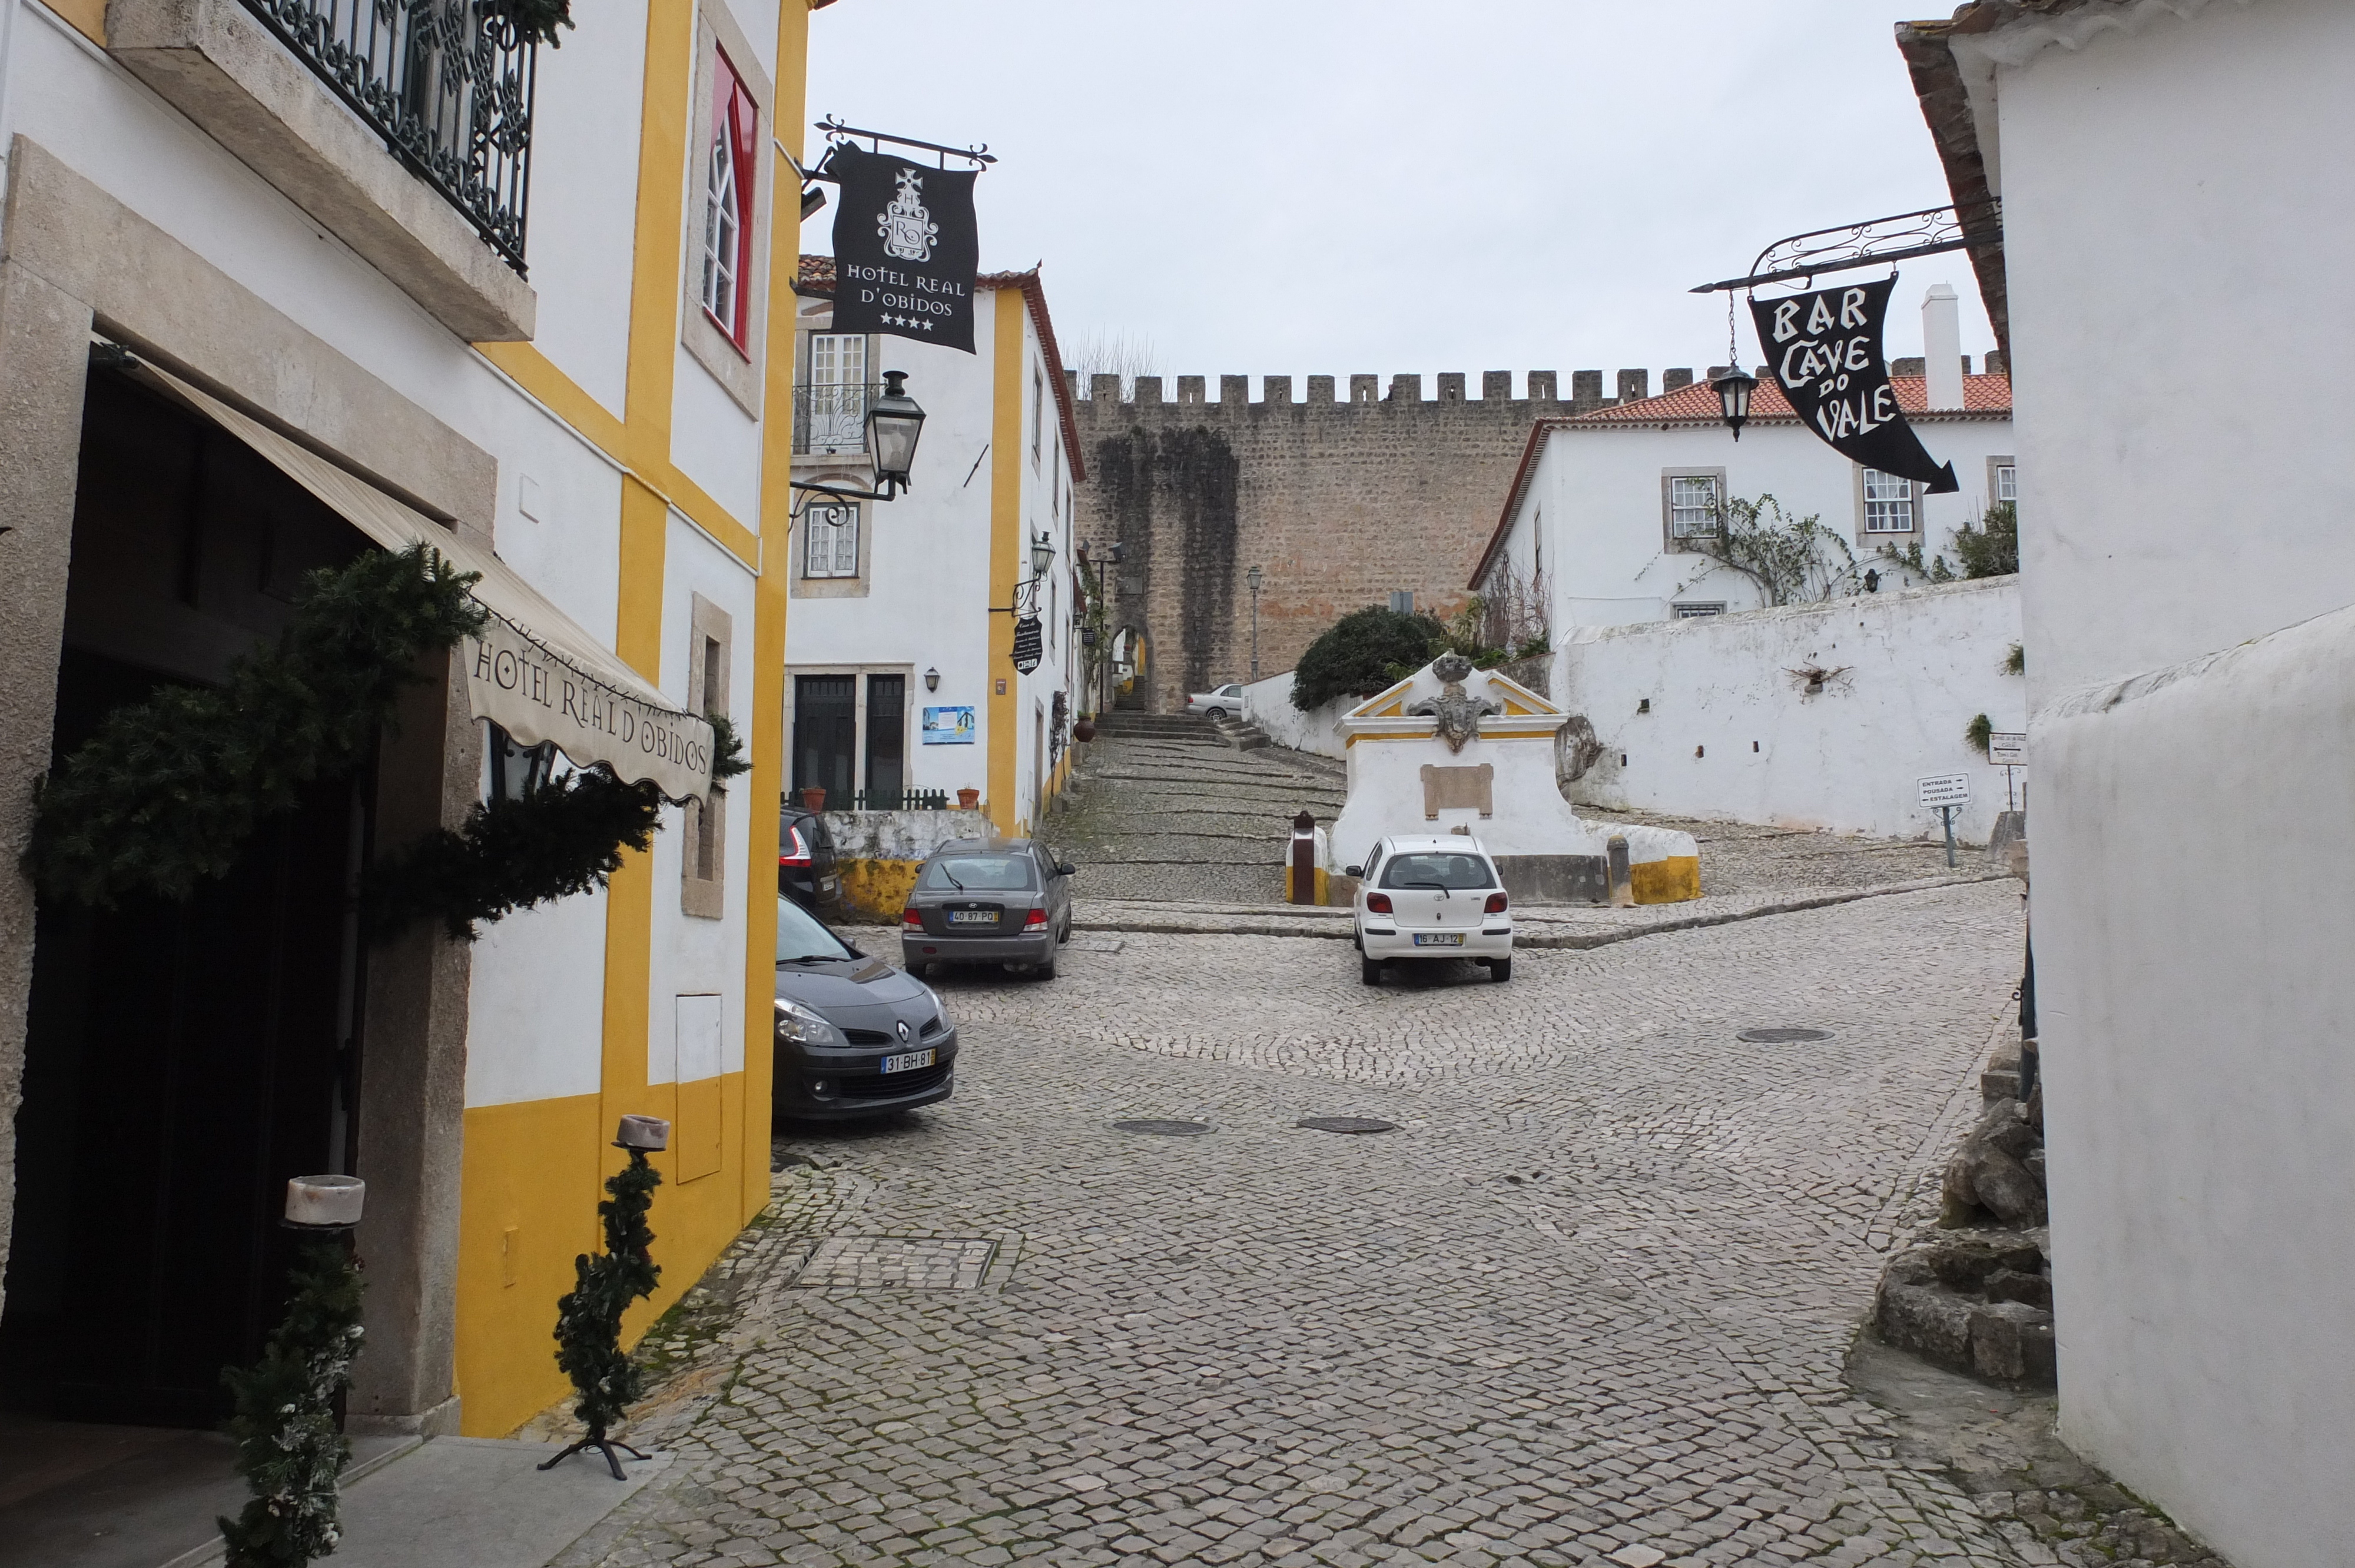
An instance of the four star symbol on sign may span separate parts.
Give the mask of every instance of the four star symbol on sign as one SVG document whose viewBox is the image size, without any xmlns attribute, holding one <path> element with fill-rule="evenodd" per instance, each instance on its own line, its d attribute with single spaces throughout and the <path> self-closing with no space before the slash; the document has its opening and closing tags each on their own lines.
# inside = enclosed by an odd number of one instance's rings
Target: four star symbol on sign
<svg viewBox="0 0 2355 1568">
<path fill-rule="evenodd" d="M 934 324 L 932 320 L 922 320 L 886 313 L 879 318 L 882 324 L 918 328 L 925 332 L 932 332 Z"/>
</svg>

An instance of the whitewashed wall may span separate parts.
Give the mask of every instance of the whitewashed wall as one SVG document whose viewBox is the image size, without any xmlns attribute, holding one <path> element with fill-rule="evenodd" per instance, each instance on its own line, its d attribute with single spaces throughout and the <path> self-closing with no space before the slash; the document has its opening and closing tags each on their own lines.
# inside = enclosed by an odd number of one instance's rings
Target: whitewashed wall
<svg viewBox="0 0 2355 1568">
<path fill-rule="evenodd" d="M 2354 506 L 2343 473 L 2349 424 L 2330 388 L 2355 355 L 2355 296 L 2343 283 L 2355 233 L 2355 160 L 2297 150 L 2343 144 L 2343 105 L 2355 101 L 2355 11 L 2336 0 L 2264 0 L 2264 4 L 2090 8 L 1955 44 L 2002 198 L 2020 424 L 2025 612 L 2039 774 L 2032 899 L 2045 1067 L 2063 1436 L 2243 1568 L 2344 1568 L 2355 1553 L 2355 1362 L 2347 1352 L 2355 1245 L 2346 1193 L 2355 1156 L 2355 749 Z M 2070 694 L 2083 682 L 2173 666 L 2225 650 L 2214 662 L 2089 701 Z M 2296 503 L 2281 485 L 2313 479 Z"/>
<path fill-rule="evenodd" d="M 1964 740 L 1965 727 L 1982 712 L 1999 731 L 2025 727 L 2025 683 L 2000 668 L 2020 634 L 2018 578 L 2008 577 L 1695 620 L 1578 630 L 1559 654 L 1556 704 L 1589 718 L 1605 752 L 1571 791 L 1573 801 L 1604 810 L 1632 810 L 1902 836 L 1941 831 L 1936 813 L 1918 808 L 1918 777 L 1968 772 L 1974 801 L 1956 820 L 1957 836 L 1982 843 L 2005 800 L 2005 777 Z M 1813 667 L 1844 671 L 1811 697 L 1790 672 Z"/>
<path fill-rule="evenodd" d="M 1293 672 L 1287 672 L 1245 685 L 1244 715 L 1279 746 L 1339 759 L 1346 756 L 1343 741 L 1335 726 L 1360 699 L 1346 696 L 1335 699 L 1315 710 L 1305 712 L 1292 705 Z"/>
<path fill-rule="evenodd" d="M 2054 787 L 2041 796 L 2033 821 L 2033 920 L 2043 1046 L 2063 1436 L 2245 1568 L 2341 1568 L 2355 1555 L 2355 1361 L 2347 1346 L 2355 1287 L 2355 1210 L 2347 1202 L 2355 1158 L 2355 1020 L 2350 959 L 2355 906 L 2355 609 L 2350 608 L 2175 671 L 2063 697 L 2041 713 L 2031 744 Z"/>
</svg>

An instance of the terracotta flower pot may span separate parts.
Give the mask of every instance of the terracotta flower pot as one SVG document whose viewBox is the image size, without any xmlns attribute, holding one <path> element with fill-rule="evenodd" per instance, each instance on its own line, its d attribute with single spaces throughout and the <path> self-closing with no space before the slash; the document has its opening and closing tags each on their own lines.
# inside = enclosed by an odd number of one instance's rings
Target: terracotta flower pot
<svg viewBox="0 0 2355 1568">
<path fill-rule="evenodd" d="M 1074 724 L 1071 730 L 1072 739 L 1082 742 L 1089 742 L 1095 738 L 1097 731 L 1094 721 L 1090 718 L 1082 718 Z"/>
<path fill-rule="evenodd" d="M 814 812 L 824 811 L 827 791 L 822 787 L 806 787 L 799 791 L 805 809 Z"/>
<path fill-rule="evenodd" d="M 957 791 L 959 808 L 963 810 L 973 810 L 978 806 L 980 798 L 979 789 L 963 788 Z"/>
</svg>

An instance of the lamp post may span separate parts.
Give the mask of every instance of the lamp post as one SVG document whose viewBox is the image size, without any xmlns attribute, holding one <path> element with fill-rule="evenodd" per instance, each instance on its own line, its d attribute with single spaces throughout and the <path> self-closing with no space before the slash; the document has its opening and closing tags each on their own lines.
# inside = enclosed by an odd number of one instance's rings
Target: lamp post
<svg viewBox="0 0 2355 1568">
<path fill-rule="evenodd" d="M 1247 570 L 1246 580 L 1252 598 L 1252 614 L 1250 678 L 1253 683 L 1260 678 L 1259 649 L 1259 596 L 1263 577 L 1263 569 L 1255 564 Z"/>
<path fill-rule="evenodd" d="M 904 489 L 911 488 L 913 460 L 926 415 L 924 410 L 905 391 L 906 372 L 884 371 L 885 391 L 869 403 L 866 417 L 867 447 L 872 457 L 876 487 L 862 491 L 846 486 L 791 481 L 791 489 L 841 499 L 891 501 Z"/>
</svg>

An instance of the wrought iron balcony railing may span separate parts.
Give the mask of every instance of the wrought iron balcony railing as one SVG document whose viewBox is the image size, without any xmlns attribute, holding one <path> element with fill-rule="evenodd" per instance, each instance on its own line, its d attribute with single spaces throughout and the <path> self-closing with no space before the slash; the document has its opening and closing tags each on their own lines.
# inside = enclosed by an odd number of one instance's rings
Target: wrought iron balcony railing
<svg viewBox="0 0 2355 1568">
<path fill-rule="evenodd" d="M 244 0 L 244 4 L 381 137 L 395 156 L 440 192 L 517 272 L 523 274 L 536 45 L 521 37 L 500 0 Z"/>
<path fill-rule="evenodd" d="M 794 397 L 794 453 L 803 455 L 858 455 L 868 450 L 866 415 L 871 400 L 883 393 L 880 384 L 824 383 L 795 387 Z"/>
</svg>

